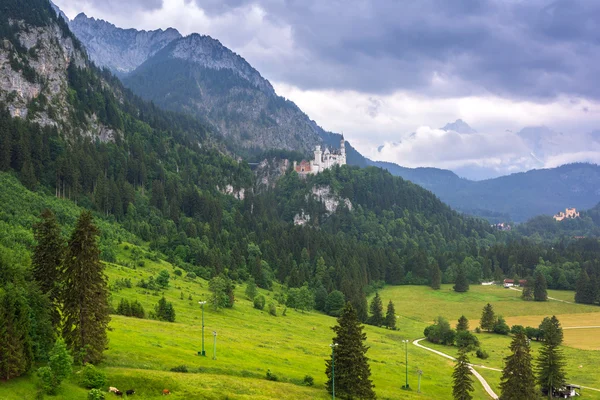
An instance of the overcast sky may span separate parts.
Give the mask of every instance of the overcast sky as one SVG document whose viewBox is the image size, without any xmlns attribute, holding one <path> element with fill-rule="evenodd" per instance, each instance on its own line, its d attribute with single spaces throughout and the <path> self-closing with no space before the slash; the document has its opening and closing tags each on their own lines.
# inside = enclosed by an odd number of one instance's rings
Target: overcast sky
<svg viewBox="0 0 600 400">
<path fill-rule="evenodd" d="M 242 56 L 271 81 L 279 94 L 290 99 L 327 130 L 343 133 L 364 155 L 409 166 L 433 166 L 452 169 L 465 176 L 478 178 L 575 161 L 600 162 L 600 135 L 589 134 L 600 127 L 600 0 L 343 0 L 54 0 L 71 19 L 80 12 L 109 21 L 122 28 L 152 29 L 174 27 L 184 35 L 196 32 L 212 36 Z M 460 118 L 478 132 L 463 133 L 438 129 Z M 530 130 L 527 135 L 517 134 L 523 127 L 543 125 L 551 129 Z"/>
</svg>

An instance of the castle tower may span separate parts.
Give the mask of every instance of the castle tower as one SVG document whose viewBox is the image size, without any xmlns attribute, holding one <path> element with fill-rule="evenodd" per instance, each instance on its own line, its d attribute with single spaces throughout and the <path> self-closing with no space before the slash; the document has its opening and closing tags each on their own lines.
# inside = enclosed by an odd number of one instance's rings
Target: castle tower
<svg viewBox="0 0 600 400">
<path fill-rule="evenodd" d="M 316 172 L 320 172 L 321 171 L 322 157 L 321 146 L 317 145 L 315 148 L 314 154 L 315 158 L 313 164 L 316 168 Z"/>
<path fill-rule="evenodd" d="M 340 144 L 341 165 L 345 165 L 346 163 L 346 157 L 345 144 L 345 140 L 343 134 L 342 135 L 342 136 Z"/>
</svg>

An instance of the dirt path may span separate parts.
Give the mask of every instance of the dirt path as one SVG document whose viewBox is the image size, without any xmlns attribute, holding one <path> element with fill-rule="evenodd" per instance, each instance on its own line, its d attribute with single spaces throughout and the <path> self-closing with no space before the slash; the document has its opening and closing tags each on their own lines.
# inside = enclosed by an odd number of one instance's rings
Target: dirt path
<svg viewBox="0 0 600 400">
<path fill-rule="evenodd" d="M 570 304 L 575 304 L 575 303 L 568 301 L 555 298 L 551 297 L 548 297 L 549 300 L 551 300 L 565 303 Z M 522 290 L 514 287 L 510 287 L 509 289 L 517 291 L 522 292 Z"/>
<path fill-rule="evenodd" d="M 487 382 L 473 367 L 481 368 L 495 371 L 502 372 L 502 370 L 497 368 L 489 367 L 483 365 L 469 364 L 470 368 L 474 375 L 480 382 L 488 394 L 493 399 L 497 400 L 498 397 Z M 414 345 L 425 350 L 432 352 L 446 358 L 454 361 L 455 358 L 449 355 L 444 353 L 425 346 L 419 343 L 426 338 L 422 338 L 413 341 Z M 579 385 L 583 389 L 595 391 L 600 393 L 600 389 Z M 598 328 L 596 327 L 572 327 L 571 329 Z"/>
<path fill-rule="evenodd" d="M 497 371 L 501 371 L 501 370 L 483 366 L 477 365 L 469 364 L 469 367 L 474 376 L 479 380 L 485 390 L 492 399 L 497 400 L 499 396 L 495 394 L 491 387 L 485 379 L 473 368 L 474 366 Z M 418 343 L 426 338 L 422 338 L 413 341 L 413 344 L 418 347 L 434 353 L 451 360 L 455 360 L 455 358 L 449 355 L 439 351 L 432 349 Z"/>
</svg>

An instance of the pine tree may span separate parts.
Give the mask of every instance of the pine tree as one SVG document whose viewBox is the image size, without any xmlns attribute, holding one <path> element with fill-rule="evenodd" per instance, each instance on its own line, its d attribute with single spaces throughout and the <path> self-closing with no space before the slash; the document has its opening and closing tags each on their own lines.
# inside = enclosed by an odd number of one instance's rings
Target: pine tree
<svg viewBox="0 0 600 400">
<path fill-rule="evenodd" d="M 526 301 L 530 301 L 533 300 L 533 278 L 529 277 L 526 280 L 525 286 L 524 286 L 522 294 L 522 299 Z"/>
<path fill-rule="evenodd" d="M 463 315 L 458 319 L 457 327 L 456 325 L 456 330 L 457 332 L 464 331 L 469 331 L 469 322 L 467 318 Z"/>
<path fill-rule="evenodd" d="M 552 397 L 553 388 L 560 388 L 564 386 L 566 381 L 565 366 L 564 356 L 559 347 L 562 343 L 563 339 L 563 333 L 559 321 L 554 315 L 553 317 L 543 322 L 543 337 L 544 339 L 537 362 L 537 381 L 543 389 L 548 390 L 548 398 L 551 399 Z"/>
<path fill-rule="evenodd" d="M 514 400 L 529 399 L 533 400 L 539 397 L 535 385 L 535 378 L 532 367 L 532 358 L 526 335 L 522 330 L 515 334 L 510 346 L 512 354 L 506 357 L 500 386 L 501 390 L 500 400 Z"/>
<path fill-rule="evenodd" d="M 395 330 L 396 328 L 396 321 L 395 308 L 393 302 L 390 300 L 388 304 L 387 309 L 385 320 L 385 326 L 389 329 Z"/>
<path fill-rule="evenodd" d="M 536 271 L 534 275 L 534 301 L 547 301 L 547 285 L 546 280 L 544 276 L 540 271 Z"/>
<path fill-rule="evenodd" d="M 348 302 L 337 320 L 337 325 L 332 328 L 336 335 L 332 341 L 338 345 L 334 348 L 335 356 L 335 392 L 341 399 L 375 399 L 374 386 L 370 378 L 371 373 L 366 354 L 368 347 L 364 345 L 366 335 L 356 313 L 352 305 Z M 332 376 L 331 372 L 332 360 L 328 359 L 326 363 L 327 387 L 330 393 L 332 390 Z"/>
<path fill-rule="evenodd" d="M 489 302 L 484 308 L 482 314 L 482 316 L 480 322 L 480 327 L 490 332 L 493 330 L 496 323 L 496 317 L 492 306 Z"/>
<path fill-rule="evenodd" d="M 106 278 L 104 274 L 104 267 L 99 258 L 100 253 L 97 242 L 98 230 L 93 223 L 93 217 L 89 211 L 84 211 L 80 216 L 69 241 L 64 263 L 63 319 L 64 317 L 63 337 L 73 354 L 80 354 L 77 361 L 85 363 L 90 362 L 94 363 L 99 361 L 107 344 L 106 328 L 110 319 L 109 315 L 108 292 Z"/>
<path fill-rule="evenodd" d="M 60 323 L 60 314 L 59 310 L 60 302 L 60 288 L 58 284 L 61 280 L 62 270 L 61 272 L 64 252 L 64 243 L 61 235 L 60 228 L 54 215 L 51 210 L 45 209 L 41 215 L 41 221 L 33 226 L 34 236 L 37 243 L 33 251 L 32 260 L 33 278 L 38 284 L 42 292 L 46 294 L 52 306 L 50 313 L 53 326 L 58 329 Z"/>
<path fill-rule="evenodd" d="M 469 360 L 465 349 L 460 349 L 456 362 L 453 374 L 453 398 L 456 400 L 470 400 L 473 398 L 470 392 L 474 391 L 472 373 L 469 366 Z"/>
<path fill-rule="evenodd" d="M 383 325 L 384 321 L 382 300 L 377 292 L 370 305 L 370 311 L 372 315 L 369 319 L 369 325 L 379 326 Z"/>
<path fill-rule="evenodd" d="M 469 289 L 469 284 L 465 269 L 464 267 L 459 267 L 458 269 L 454 287 L 453 286 L 454 291 L 461 293 L 463 292 L 467 292 Z"/>
<path fill-rule="evenodd" d="M 440 289 L 441 285 L 441 280 L 442 276 L 441 271 L 438 265 L 436 263 L 433 267 L 432 271 L 431 280 L 431 288 L 435 290 L 436 290 Z"/>
<path fill-rule="evenodd" d="M 30 190 L 35 190 L 37 184 L 37 180 L 33 164 L 29 158 L 24 162 L 22 169 L 20 177 L 22 182 L 24 186 Z"/>
<path fill-rule="evenodd" d="M 29 316 L 30 310 L 27 304 L 24 291 L 20 288 L 11 283 L 0 289 L 0 379 L 8 380 L 19 376 L 28 371 L 32 363 L 33 356 L 31 339 L 29 334 L 30 326 L 30 321 Z"/>
<path fill-rule="evenodd" d="M 580 272 L 577 280 L 576 287 L 575 302 L 585 304 L 592 304 L 592 302 L 589 295 L 588 286 L 590 282 L 590 278 L 585 268 L 582 268 Z"/>
</svg>

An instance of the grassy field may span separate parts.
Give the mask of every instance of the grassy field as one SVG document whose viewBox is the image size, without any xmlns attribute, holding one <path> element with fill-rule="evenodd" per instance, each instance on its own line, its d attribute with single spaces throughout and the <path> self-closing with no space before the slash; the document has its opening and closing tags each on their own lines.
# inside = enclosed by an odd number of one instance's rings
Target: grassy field
<svg viewBox="0 0 600 400">
<path fill-rule="evenodd" d="M 545 316 L 556 315 L 564 327 L 588 325 L 600 325 L 600 313 L 598 307 L 552 301 L 546 302 L 526 302 L 520 299 L 519 292 L 493 286 L 471 286 L 469 292 L 462 294 L 453 292 L 450 285 L 443 285 L 441 290 L 434 291 L 426 287 L 411 287 L 407 286 L 387 287 L 379 292 L 385 302 L 390 298 L 396 305 L 396 309 L 402 312 L 410 312 L 412 320 L 422 322 L 426 325 L 431 324 L 434 318 L 440 315 L 446 317 L 453 326 L 462 314 L 469 318 L 471 330 L 478 326 L 483 306 L 488 302 L 492 304 L 496 313 L 505 317 L 509 325 L 517 324 L 537 326 Z M 565 329 L 565 346 L 563 350 L 567 360 L 567 374 L 570 382 L 595 388 L 600 388 L 600 376 L 597 372 L 597 367 L 600 363 L 600 351 L 593 351 L 600 343 L 600 336 L 593 330 Z M 503 360 L 509 353 L 510 337 L 493 334 L 483 333 L 477 334 L 482 346 L 491 356 L 486 360 L 477 359 L 474 353 L 470 354 L 471 362 L 494 368 L 503 368 Z M 481 368 L 477 369 L 498 393 L 501 373 Z M 424 341 L 425 346 L 456 356 L 458 351 L 455 347 L 436 345 Z M 557 291 L 549 291 L 549 296 L 568 301 L 573 299 L 573 292 Z M 585 399 L 600 399 L 600 392 L 585 390 Z M 541 344 L 533 341 L 532 348 L 535 358 Z M 587 343 L 588 349 L 575 348 L 584 346 L 580 343 Z M 419 337 L 423 336 L 422 331 L 413 333 Z"/>
<path fill-rule="evenodd" d="M 245 297 L 243 285 L 236 288 L 236 303 L 233 309 L 214 311 L 208 306 L 205 310 L 205 345 L 207 358 L 196 355 L 201 348 L 201 311 L 197 301 L 209 298 L 207 281 L 176 276 L 171 265 L 143 251 L 141 258 L 145 265 L 133 268 L 133 245 L 124 243 L 118 246 L 117 263 L 109 265 L 107 269 L 113 306 L 117 305 L 121 298 L 140 301 L 148 313 L 163 295 L 174 304 L 177 316 L 175 324 L 113 315 L 109 332 L 110 344 L 101 367 L 108 375 L 108 384 L 123 390 L 134 388 L 138 399 L 160 399 L 163 388 L 173 391 L 172 399 L 329 399 L 325 388 L 325 361 L 329 355 L 335 319 L 316 312 L 304 313 L 289 309 L 282 315 L 284 307 L 278 305 L 278 316 L 254 309 L 250 300 Z M 403 391 L 406 365 L 403 340 L 420 338 L 424 329 L 439 314 L 454 322 L 463 313 L 470 319 L 472 328 L 476 325 L 485 302 L 491 302 L 498 313 L 511 318 L 535 315 L 537 319 L 550 314 L 570 315 L 578 314 L 583 318 L 599 308 L 557 302 L 541 303 L 527 303 L 520 300 L 517 292 L 495 287 L 472 286 L 467 294 L 455 294 L 447 284 L 440 291 L 418 286 L 386 287 L 379 292 L 385 305 L 390 298 L 395 302 L 400 330 L 394 331 L 367 326 L 365 330 L 375 390 L 379 399 L 451 399 L 452 362 L 412 345 L 408 346 L 410 391 Z M 564 348 L 570 360 L 569 373 L 574 382 L 600 388 L 600 380 L 593 368 L 600 360 L 599 352 Z M 35 398 L 36 378 L 31 375 L 0 384 L 0 399 L 13 400 Z M 502 368 L 502 358 L 507 355 L 510 338 L 482 333 L 480 339 L 491 357 L 484 362 L 490 366 Z M 171 276 L 169 288 L 157 294 L 135 286 L 140 279 L 146 279 L 166 268 Z M 76 376 L 63 385 L 57 399 L 84 399 L 86 391 L 77 387 Z M 498 385 L 501 376 L 498 372 L 481 370 L 482 375 L 494 386 Z M 121 279 L 131 279 L 134 287 L 117 289 L 115 283 Z M 477 382 L 474 397 L 479 400 L 489 398 Z M 267 298 L 267 305 L 281 288 L 275 287 L 273 292 L 261 291 Z M 416 392 L 418 368 L 423 371 L 420 394 Z M 217 332 L 217 358 L 213 360 L 213 331 Z M 185 364 L 189 373 L 170 372 L 171 368 Z M 309 387 L 302 384 L 306 375 L 314 377 L 314 386 Z M 266 379 L 267 369 L 278 377 L 277 383 Z M 453 355 L 455 348 L 438 346 L 440 350 Z M 600 399 L 587 394 L 585 398 Z"/>
</svg>

